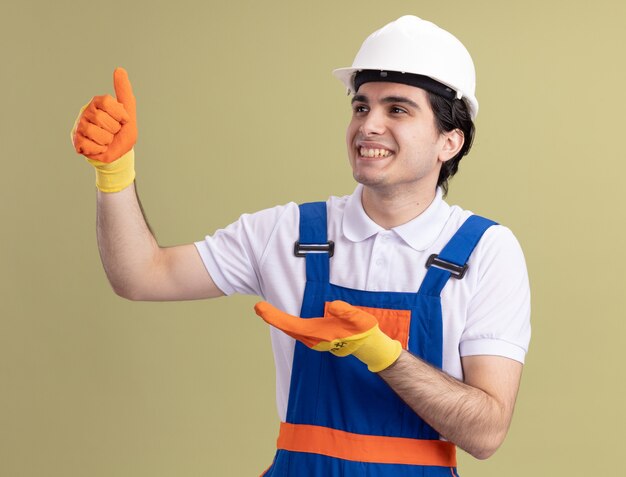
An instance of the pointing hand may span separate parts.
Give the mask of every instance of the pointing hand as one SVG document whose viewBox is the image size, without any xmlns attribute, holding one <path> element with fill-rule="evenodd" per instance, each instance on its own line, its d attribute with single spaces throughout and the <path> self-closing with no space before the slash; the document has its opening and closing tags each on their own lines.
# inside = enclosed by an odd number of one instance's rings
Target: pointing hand
<svg viewBox="0 0 626 477">
<path fill-rule="evenodd" d="M 318 318 L 300 318 L 285 313 L 266 302 L 260 302 L 255 307 L 255 312 L 269 324 L 283 331 L 290 336 L 300 341 L 308 347 L 318 351 L 329 351 L 335 355 L 342 357 L 352 354 L 368 365 L 368 369 L 373 372 L 379 372 L 393 364 L 399 356 L 402 348 L 400 342 L 393 340 L 381 331 L 375 317 L 367 312 L 342 301 L 335 301 L 328 304 L 326 316 Z"/>
</svg>

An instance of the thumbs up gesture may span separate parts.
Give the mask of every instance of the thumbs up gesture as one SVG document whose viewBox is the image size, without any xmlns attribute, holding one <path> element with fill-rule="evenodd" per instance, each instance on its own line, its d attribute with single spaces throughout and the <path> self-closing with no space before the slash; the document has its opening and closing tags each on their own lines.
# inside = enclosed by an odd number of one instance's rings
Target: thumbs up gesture
<svg viewBox="0 0 626 477">
<path fill-rule="evenodd" d="M 96 96 L 85 106 L 81 109 L 71 132 L 71 139 L 76 152 L 86 157 L 88 162 L 95 167 L 96 175 L 96 186 L 103 192 L 118 192 L 133 183 L 135 176 L 133 147 L 137 139 L 136 104 L 127 72 L 122 68 L 117 68 L 114 72 L 114 84 L 116 99 L 109 95 Z"/>
<path fill-rule="evenodd" d="M 114 84 L 116 99 L 109 95 L 95 96 L 81 112 L 75 126 L 72 139 L 76 151 L 90 159 L 104 163 L 110 163 L 118 159 L 131 150 L 137 140 L 136 107 L 136 102 L 127 73 L 123 68 L 117 68 L 114 72 Z"/>
</svg>

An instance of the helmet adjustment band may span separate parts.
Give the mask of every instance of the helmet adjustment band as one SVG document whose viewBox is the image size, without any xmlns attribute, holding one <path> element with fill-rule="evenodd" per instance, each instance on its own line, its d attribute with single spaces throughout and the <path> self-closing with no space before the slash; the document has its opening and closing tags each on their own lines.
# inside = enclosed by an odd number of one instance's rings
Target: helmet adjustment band
<svg viewBox="0 0 626 477">
<path fill-rule="evenodd" d="M 451 100 L 457 99 L 457 92 L 451 88 L 427 76 L 411 73 L 404 73 L 395 71 L 375 70 L 361 70 L 355 73 L 354 82 L 354 91 L 358 91 L 361 85 L 368 82 L 391 82 L 404 84 L 417 87 Z"/>
</svg>

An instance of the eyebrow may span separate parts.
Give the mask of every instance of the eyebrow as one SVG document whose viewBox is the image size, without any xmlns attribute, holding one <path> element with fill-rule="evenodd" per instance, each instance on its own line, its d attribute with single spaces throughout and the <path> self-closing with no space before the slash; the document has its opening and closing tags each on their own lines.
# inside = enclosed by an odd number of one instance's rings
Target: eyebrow
<svg viewBox="0 0 626 477">
<path fill-rule="evenodd" d="M 406 97 L 400 96 L 388 96 L 383 98 L 380 102 L 384 104 L 393 103 L 402 103 L 407 104 L 413 107 L 413 108 L 420 109 L 419 105 L 410 99 Z M 364 95 L 356 95 L 351 99 L 351 104 L 357 102 L 361 102 L 369 104 L 368 98 Z"/>
</svg>

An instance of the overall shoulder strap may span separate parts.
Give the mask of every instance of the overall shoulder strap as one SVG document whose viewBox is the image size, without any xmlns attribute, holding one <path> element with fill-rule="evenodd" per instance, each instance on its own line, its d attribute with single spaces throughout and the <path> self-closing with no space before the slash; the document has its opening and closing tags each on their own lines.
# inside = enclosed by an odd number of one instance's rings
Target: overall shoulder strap
<svg viewBox="0 0 626 477">
<path fill-rule="evenodd" d="M 334 243 L 327 240 L 327 207 L 325 202 L 314 202 L 299 205 L 300 215 L 299 239 L 294 246 L 294 254 L 298 257 L 304 257 L 306 261 L 306 271 L 307 281 L 322 282 L 327 283 L 329 280 L 329 259 L 332 255 L 334 251 Z"/>
<path fill-rule="evenodd" d="M 420 288 L 419 293 L 432 296 L 440 296 L 442 290 L 450 277 L 462 278 L 467 268 L 467 262 L 474 249 L 487 229 L 497 223 L 481 216 L 471 215 L 462 225 L 438 255 L 432 255 L 427 262 L 428 271 Z"/>
</svg>

